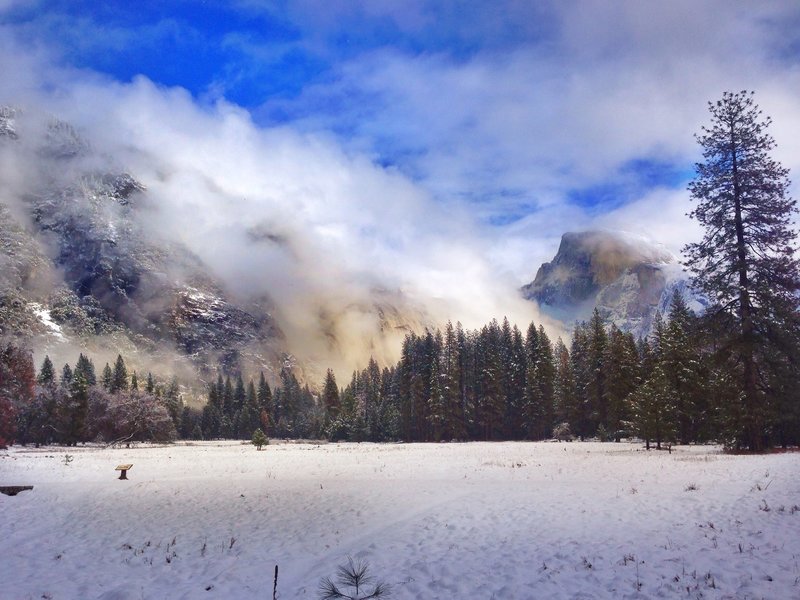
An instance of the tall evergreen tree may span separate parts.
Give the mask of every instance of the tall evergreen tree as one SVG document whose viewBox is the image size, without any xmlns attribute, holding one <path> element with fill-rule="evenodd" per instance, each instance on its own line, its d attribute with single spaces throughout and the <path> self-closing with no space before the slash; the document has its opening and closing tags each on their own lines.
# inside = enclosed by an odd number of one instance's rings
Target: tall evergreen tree
<svg viewBox="0 0 800 600">
<path fill-rule="evenodd" d="M 662 441 L 672 442 L 676 440 L 678 418 L 675 394 L 660 365 L 656 365 L 650 378 L 635 390 L 631 396 L 631 401 L 634 427 L 640 436 L 645 439 L 647 449 L 649 449 L 651 442 L 655 441 L 657 448 L 661 448 Z"/>
<path fill-rule="evenodd" d="M 180 392 L 180 388 L 178 380 L 176 376 L 173 376 L 164 394 L 164 403 L 176 429 L 180 428 L 180 420 L 183 409 L 183 403 Z"/>
<path fill-rule="evenodd" d="M 588 324 L 589 344 L 588 348 L 589 374 L 587 394 L 591 411 L 592 427 L 595 431 L 601 424 L 605 430 L 609 430 L 608 415 L 608 406 L 606 392 L 606 367 L 604 363 L 608 339 L 604 320 L 596 307 Z"/>
<path fill-rule="evenodd" d="M 574 421 L 570 422 L 571 430 L 582 439 L 593 434 L 592 419 L 592 398 L 590 392 L 593 379 L 593 372 L 590 354 L 590 337 L 588 326 L 584 323 L 578 323 L 574 329 L 569 353 L 575 387 L 575 406 Z"/>
<path fill-rule="evenodd" d="M 577 432 L 580 419 L 580 410 L 573 367 L 569 352 L 560 337 L 555 344 L 554 353 L 555 374 L 554 387 L 554 396 L 555 414 L 554 425 L 565 423 L 569 425 L 571 431 Z"/>
<path fill-rule="evenodd" d="M 55 375 L 53 363 L 47 354 L 42 363 L 37 380 L 40 385 L 45 386 L 53 386 L 55 383 Z"/>
<path fill-rule="evenodd" d="M 101 380 L 102 385 L 105 390 L 110 391 L 113 385 L 113 371 L 108 363 L 106 363 L 103 370 Z"/>
<path fill-rule="evenodd" d="M 796 234 L 791 225 L 798 211 L 795 201 L 788 196 L 788 170 L 769 156 L 776 144 L 767 131 L 771 121 L 764 117 L 749 92 L 725 93 L 720 101 L 709 103 L 712 123 L 696 138 L 703 152 L 703 162 L 696 164 L 696 176 L 689 186 L 692 199 L 697 203 L 690 215 L 705 228 L 702 242 L 690 244 L 684 249 L 696 285 L 714 304 L 708 316 L 721 322 L 725 335 L 720 351 L 730 356 L 742 389 L 741 406 L 728 406 L 729 413 L 742 417 L 734 422 L 728 443 L 756 450 L 764 449 L 770 424 L 771 406 L 776 400 L 772 381 L 776 376 L 772 367 L 775 357 L 784 357 L 778 364 L 794 364 L 798 355 L 798 291 L 800 287 L 800 264 L 795 255 Z"/>
<path fill-rule="evenodd" d="M 322 399 L 323 405 L 330 420 L 335 420 L 338 416 L 340 408 L 340 401 L 339 392 L 334 373 L 331 369 L 328 369 L 323 387 Z"/>
<path fill-rule="evenodd" d="M 81 373 L 87 385 L 92 386 L 96 385 L 97 381 L 96 382 L 95 368 L 93 362 L 81 352 L 77 361 L 74 371 L 75 375 L 79 372 Z"/>
<path fill-rule="evenodd" d="M 238 374 L 236 380 L 235 388 L 234 392 L 232 412 L 235 414 L 236 412 L 241 410 L 245 403 L 246 399 L 246 391 L 243 379 L 241 374 Z"/>
<path fill-rule="evenodd" d="M 442 379 L 440 373 L 440 360 L 436 356 L 432 362 L 431 373 L 431 379 L 429 388 L 428 411 L 427 418 L 429 423 L 432 441 L 437 442 L 442 440 L 445 436 L 446 424 L 446 399 L 443 392 Z"/>
<path fill-rule="evenodd" d="M 676 289 L 670 301 L 667 326 L 663 327 L 660 352 L 660 363 L 669 384 L 675 395 L 678 420 L 678 438 L 683 445 L 697 440 L 705 428 L 707 393 L 703 386 L 704 374 L 701 369 L 700 342 L 696 335 L 695 318 L 680 291 Z"/>
<path fill-rule="evenodd" d="M 259 419 L 261 429 L 269 436 L 272 426 L 271 412 L 272 414 L 272 393 L 262 370 L 259 376 L 259 381 L 257 393 L 257 398 L 259 410 Z"/>
<path fill-rule="evenodd" d="M 462 372 L 462 362 L 460 354 L 458 333 L 450 321 L 446 324 L 443 337 L 440 361 L 441 374 L 440 372 L 441 390 L 444 397 L 446 430 L 445 434 L 448 439 L 465 439 L 467 435 L 462 392 L 463 379 Z"/>
<path fill-rule="evenodd" d="M 226 375 L 222 392 L 220 397 L 222 401 L 221 406 L 223 415 L 228 416 L 229 422 L 234 412 L 233 397 L 234 399 L 234 388 L 230 376 Z"/>
<path fill-rule="evenodd" d="M 69 387 L 73 378 L 73 373 L 72 369 L 69 364 L 65 364 L 62 369 L 62 372 L 60 382 L 62 387 L 69 389 Z"/>
<path fill-rule="evenodd" d="M 555 364 L 552 344 L 542 325 L 539 325 L 538 331 L 539 347 L 539 355 L 536 367 L 536 383 L 543 408 L 545 428 L 542 435 L 546 438 L 551 435 L 554 423 L 555 407 Z"/>
<path fill-rule="evenodd" d="M 63 408 L 62 421 L 65 426 L 65 431 L 63 431 L 63 441 L 70 445 L 75 445 L 77 442 L 85 440 L 86 421 L 88 414 L 88 395 L 89 385 L 85 378 L 83 370 L 74 373 L 70 383 L 69 394 L 66 405 Z"/>
<path fill-rule="evenodd" d="M 114 367 L 110 391 L 113 393 L 120 391 L 127 391 L 129 388 L 129 384 L 126 365 L 121 355 L 118 355 Z"/>
<path fill-rule="evenodd" d="M 539 333 L 535 325 L 532 321 L 527 330 L 524 347 L 526 368 L 525 372 L 524 403 L 521 411 L 524 419 L 527 437 L 532 440 L 544 438 L 545 420 L 545 412 L 541 397 L 538 376 L 538 364 L 540 360 L 540 350 Z"/>
<path fill-rule="evenodd" d="M 608 408 L 607 429 L 609 435 L 618 441 L 627 430 L 627 425 L 630 419 L 629 396 L 640 384 L 639 361 L 635 343 L 631 334 L 624 333 L 613 324 L 609 336 L 605 360 L 606 379 L 605 394 L 606 403 Z"/>
</svg>

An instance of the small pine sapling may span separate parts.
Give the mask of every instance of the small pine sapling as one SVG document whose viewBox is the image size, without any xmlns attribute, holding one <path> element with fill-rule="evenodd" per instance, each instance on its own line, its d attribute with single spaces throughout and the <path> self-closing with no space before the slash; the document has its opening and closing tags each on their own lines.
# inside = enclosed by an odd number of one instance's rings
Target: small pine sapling
<svg viewBox="0 0 800 600">
<path fill-rule="evenodd" d="M 319 600 L 366 600 L 376 598 L 388 598 L 391 594 L 389 585 L 383 582 L 378 582 L 373 585 L 374 577 L 369 574 L 369 564 L 359 559 L 355 560 L 348 556 L 348 564 L 340 566 L 337 571 L 337 582 L 332 581 L 328 576 L 322 579 L 319 586 Z M 367 589 L 368 585 L 372 589 Z"/>
<path fill-rule="evenodd" d="M 259 451 L 261 450 L 264 445 L 268 445 L 269 441 L 263 431 L 259 428 L 254 431 L 252 438 L 252 444 L 256 446 Z"/>
</svg>

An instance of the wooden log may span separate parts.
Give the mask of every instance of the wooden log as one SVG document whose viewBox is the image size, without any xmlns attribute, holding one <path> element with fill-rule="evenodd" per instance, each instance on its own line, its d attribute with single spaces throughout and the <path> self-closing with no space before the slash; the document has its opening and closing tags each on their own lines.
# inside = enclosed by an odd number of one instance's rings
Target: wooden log
<svg viewBox="0 0 800 600">
<path fill-rule="evenodd" d="M 0 493 L 4 494 L 8 496 L 15 496 L 19 493 L 23 491 L 32 490 L 34 486 L 0 486 Z"/>
</svg>

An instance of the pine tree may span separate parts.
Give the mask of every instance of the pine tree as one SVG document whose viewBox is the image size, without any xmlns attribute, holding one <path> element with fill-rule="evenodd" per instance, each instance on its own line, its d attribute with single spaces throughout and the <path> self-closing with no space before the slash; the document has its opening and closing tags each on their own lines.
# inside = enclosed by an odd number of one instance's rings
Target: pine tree
<svg viewBox="0 0 800 600">
<path fill-rule="evenodd" d="M 543 439 L 545 426 L 545 413 L 540 392 L 538 377 L 538 364 L 540 360 L 539 333 L 534 323 L 530 322 L 525 339 L 525 358 L 526 368 L 525 373 L 524 404 L 522 408 L 522 412 L 528 439 Z"/>
<path fill-rule="evenodd" d="M 64 433 L 64 441 L 69 445 L 74 445 L 80 441 L 85 441 L 85 437 L 86 421 L 88 413 L 88 393 L 89 385 L 85 378 L 83 370 L 74 373 L 70 383 L 68 402 L 64 409 L 63 421 L 66 423 L 66 430 Z"/>
<path fill-rule="evenodd" d="M 109 364 L 106 363 L 103 370 L 102 375 L 101 381 L 103 388 L 107 391 L 111 391 L 113 384 L 113 372 Z"/>
<path fill-rule="evenodd" d="M 129 384 L 126 365 L 121 355 L 118 355 L 114 367 L 110 390 L 112 393 L 120 391 L 127 391 L 129 388 Z"/>
<path fill-rule="evenodd" d="M 153 394 L 156 386 L 152 373 L 148 372 L 147 380 L 146 382 L 145 391 L 149 394 Z"/>
<path fill-rule="evenodd" d="M 136 371 L 134 371 L 131 376 L 130 389 L 134 391 L 138 391 L 139 388 L 138 383 L 138 377 Z"/>
<path fill-rule="evenodd" d="M 655 441 L 657 448 L 661 449 L 661 443 L 667 441 L 671 442 L 676 440 L 678 416 L 674 393 L 660 365 L 656 365 L 651 377 L 631 394 L 631 401 L 634 427 L 638 433 L 646 442 L 646 449 L 650 448 L 651 441 Z"/>
<path fill-rule="evenodd" d="M 264 445 L 268 445 L 269 441 L 263 431 L 259 427 L 253 432 L 251 441 L 254 446 L 260 451 Z"/>
<path fill-rule="evenodd" d="M 73 378 L 73 373 L 72 368 L 66 363 L 62 369 L 62 372 L 60 382 L 62 387 L 69 389 L 69 387 Z"/>
<path fill-rule="evenodd" d="M 210 440 L 221 436 L 222 424 L 222 414 L 217 405 L 210 402 L 204 406 L 202 413 L 201 420 L 202 435 L 203 439 Z"/>
<path fill-rule="evenodd" d="M 263 372 L 260 372 L 257 396 L 259 406 L 263 409 L 269 409 L 272 401 L 272 394 Z"/>
<path fill-rule="evenodd" d="M 246 400 L 246 392 L 243 379 L 241 374 L 237 374 L 236 382 L 233 399 L 233 412 L 240 411 L 244 405 Z"/>
<path fill-rule="evenodd" d="M 234 391 L 230 376 L 226 376 L 222 390 L 221 398 L 222 400 L 221 406 L 223 414 L 230 420 L 235 410 L 233 403 Z"/>
<path fill-rule="evenodd" d="M 630 420 L 629 395 L 640 385 L 639 362 L 635 343 L 631 334 L 625 334 L 613 324 L 609 334 L 608 344 L 604 361 L 607 376 L 605 390 L 605 398 L 608 409 L 607 434 L 619 442 Z"/>
<path fill-rule="evenodd" d="M 476 395 L 476 419 L 480 437 L 484 440 L 495 440 L 501 438 L 503 419 L 505 412 L 505 398 L 503 382 L 503 368 L 501 354 L 501 332 L 497 321 L 493 320 L 489 325 L 483 327 L 477 337 L 475 350 L 477 367 Z"/>
<path fill-rule="evenodd" d="M 440 358 L 441 374 L 440 372 L 442 392 L 445 404 L 446 438 L 451 439 L 465 439 L 467 435 L 462 390 L 463 381 L 461 353 L 460 354 L 458 332 L 449 320 L 443 334 L 442 353 Z"/>
<path fill-rule="evenodd" d="M 180 393 L 180 387 L 176 376 L 173 376 L 164 394 L 164 403 L 169 414 L 177 430 L 180 426 L 180 418 L 183 407 L 183 402 Z"/>
<path fill-rule="evenodd" d="M 569 354 L 571 362 L 575 393 L 575 406 L 574 421 L 569 422 L 573 431 L 582 439 L 593 434 L 592 421 L 592 409 L 591 384 L 594 376 L 590 357 L 590 337 L 588 326 L 584 323 L 578 323 L 574 329 Z"/>
<path fill-rule="evenodd" d="M 53 363 L 50 358 L 46 355 L 41 366 L 38 378 L 37 380 L 40 385 L 49 387 L 55 385 L 55 376 Z"/>
<path fill-rule="evenodd" d="M 696 440 L 705 427 L 705 406 L 707 395 L 703 385 L 703 374 L 701 370 L 700 343 L 695 333 L 695 319 L 680 291 L 676 289 L 672 296 L 669 308 L 668 322 L 661 333 L 660 364 L 676 398 L 678 421 L 678 437 L 681 443 L 686 444 Z"/>
<path fill-rule="evenodd" d="M 521 332 L 515 324 L 511 329 L 509 336 L 506 332 L 507 319 L 504 319 L 503 336 L 503 344 L 509 346 L 504 352 L 507 361 L 504 377 L 506 410 L 505 425 L 505 438 L 510 439 L 522 439 L 525 434 L 524 416 L 525 396 L 527 377 L 527 365 L 525 343 Z"/>
<path fill-rule="evenodd" d="M 262 429 L 265 433 L 271 432 L 272 422 L 271 416 L 272 412 L 272 392 L 266 380 L 263 372 L 260 372 L 257 394 L 259 423 Z"/>
<path fill-rule="evenodd" d="M 340 399 L 339 392 L 334 373 L 331 369 L 327 369 L 322 396 L 322 403 L 325 408 L 328 419 L 332 421 L 338 417 L 340 409 Z"/>
<path fill-rule="evenodd" d="M 773 139 L 766 131 L 772 120 L 763 117 L 750 92 L 726 93 L 721 100 L 709 104 L 711 123 L 696 139 L 702 148 L 704 162 L 696 164 L 696 176 L 689 186 L 692 198 L 697 204 L 691 214 L 705 229 L 703 240 L 684 249 L 697 288 L 714 302 L 708 316 L 722 324 L 724 335 L 721 352 L 730 355 L 743 392 L 741 406 L 731 406 L 729 412 L 742 418 L 734 424 L 733 443 L 756 451 L 764 448 L 770 424 L 771 406 L 776 400 L 771 381 L 776 376 L 772 367 L 775 357 L 783 358 L 778 364 L 795 363 L 798 350 L 798 291 L 800 287 L 800 264 L 795 256 L 796 234 L 791 227 L 798 210 L 795 201 L 788 197 L 788 170 L 768 155 L 776 147 Z"/>
<path fill-rule="evenodd" d="M 180 419 L 180 426 L 178 429 L 179 434 L 182 439 L 189 439 L 192 437 L 193 431 L 196 425 L 196 417 L 194 412 L 188 406 L 184 405 Z"/>
<path fill-rule="evenodd" d="M 608 416 L 608 406 L 606 394 L 606 367 L 604 363 L 608 339 L 604 321 L 596 307 L 588 324 L 589 342 L 588 349 L 589 353 L 588 357 L 589 363 L 588 398 L 594 429 L 602 425 L 606 431 L 609 427 Z"/>
<path fill-rule="evenodd" d="M 560 337 L 556 343 L 554 350 L 555 373 L 554 390 L 555 418 L 553 422 L 557 425 L 567 423 L 571 431 L 577 432 L 580 419 L 580 413 L 573 367 L 569 352 Z"/>
<path fill-rule="evenodd" d="M 445 435 L 446 421 L 446 399 L 442 387 L 442 382 L 440 374 L 440 362 L 437 357 L 432 363 L 428 403 L 428 414 L 427 416 L 431 431 L 432 441 L 437 442 L 441 441 Z"/>
<path fill-rule="evenodd" d="M 544 427 L 543 436 L 547 439 L 551 434 L 554 423 L 555 407 L 555 364 L 552 344 L 542 325 L 539 325 L 538 331 L 539 347 L 539 357 L 536 366 L 536 384 L 538 388 L 538 394 L 543 408 L 544 420 Z"/>
<path fill-rule="evenodd" d="M 92 386 L 96 385 L 96 378 L 94 364 L 90 359 L 81 353 L 77 361 L 74 371 L 75 375 L 79 372 L 81 373 L 88 386 Z"/>
</svg>

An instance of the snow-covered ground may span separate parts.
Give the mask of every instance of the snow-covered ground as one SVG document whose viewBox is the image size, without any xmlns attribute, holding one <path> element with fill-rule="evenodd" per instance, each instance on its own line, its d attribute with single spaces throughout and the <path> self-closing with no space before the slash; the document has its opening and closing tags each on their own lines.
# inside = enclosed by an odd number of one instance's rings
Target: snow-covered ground
<svg viewBox="0 0 800 600">
<path fill-rule="evenodd" d="M 314 444 L 274 444 L 259 452 L 249 445 L 227 442 L 131 448 L 16 448 L 0 453 L 0 485 L 35 485 L 34 489 L 10 498 L 0 494 L 0 598 L 9 599 L 271 598 L 274 565 L 279 565 L 278 596 L 283 599 L 316 598 L 320 577 L 331 575 L 350 555 L 368 560 L 375 575 L 393 585 L 395 599 L 672 598 L 800 598 L 800 454 L 729 456 L 712 447 L 679 447 L 671 453 L 643 450 L 638 445 L 587 443 L 484 443 L 428 445 Z M 133 462 L 128 481 L 117 481 L 116 464 Z"/>
<path fill-rule="evenodd" d="M 55 322 L 52 318 L 50 311 L 38 303 L 30 303 L 29 306 L 54 338 L 60 341 L 65 341 L 65 337 L 62 330 L 61 326 Z"/>
</svg>

